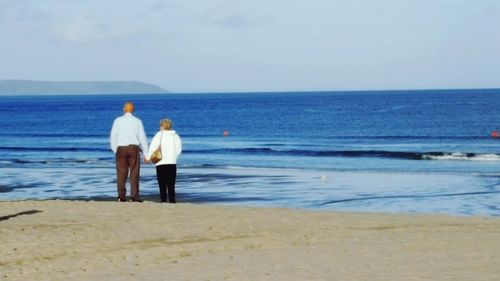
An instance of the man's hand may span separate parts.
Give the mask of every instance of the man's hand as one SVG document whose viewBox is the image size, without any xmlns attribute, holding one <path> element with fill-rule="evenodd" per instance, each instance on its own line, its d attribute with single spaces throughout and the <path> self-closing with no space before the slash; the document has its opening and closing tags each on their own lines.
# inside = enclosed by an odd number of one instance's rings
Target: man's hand
<svg viewBox="0 0 500 281">
<path fill-rule="evenodd" d="M 149 159 L 146 157 L 144 157 L 144 162 L 145 164 L 149 163 Z"/>
</svg>

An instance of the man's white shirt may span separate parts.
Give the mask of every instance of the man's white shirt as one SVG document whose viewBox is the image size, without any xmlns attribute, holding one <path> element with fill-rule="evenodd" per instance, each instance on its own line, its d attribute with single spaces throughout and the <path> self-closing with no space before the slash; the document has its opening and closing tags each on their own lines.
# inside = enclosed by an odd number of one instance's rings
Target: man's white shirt
<svg viewBox="0 0 500 281">
<path fill-rule="evenodd" d="M 110 142 L 112 151 L 116 154 L 118 147 L 121 146 L 136 145 L 140 146 L 143 152 L 146 153 L 148 152 L 148 145 L 146 136 L 143 125 L 141 120 L 134 116 L 130 113 L 126 113 L 122 116 L 116 118 L 113 124 L 110 135 Z"/>
</svg>

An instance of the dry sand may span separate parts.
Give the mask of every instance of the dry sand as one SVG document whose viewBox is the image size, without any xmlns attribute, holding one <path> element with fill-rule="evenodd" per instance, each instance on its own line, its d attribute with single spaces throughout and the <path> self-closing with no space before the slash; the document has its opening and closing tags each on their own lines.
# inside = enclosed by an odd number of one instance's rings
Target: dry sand
<svg viewBox="0 0 500 281">
<path fill-rule="evenodd" d="M 500 280 L 500 219 L 431 216 L 323 212 L 281 209 L 212 206 L 205 205 L 141 203 L 48 201 L 23 201 L 19 202 L 0 202 L 0 280 L 468 280 Z"/>
</svg>

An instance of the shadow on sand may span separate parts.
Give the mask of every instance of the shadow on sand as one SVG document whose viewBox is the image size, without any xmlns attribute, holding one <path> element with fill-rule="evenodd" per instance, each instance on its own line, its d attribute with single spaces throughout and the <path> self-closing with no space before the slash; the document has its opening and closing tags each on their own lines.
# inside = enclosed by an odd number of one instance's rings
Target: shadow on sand
<svg viewBox="0 0 500 281">
<path fill-rule="evenodd" d="M 12 215 L 2 216 L 0 217 L 0 221 L 2 221 L 9 220 L 9 219 L 24 215 L 30 215 L 35 214 L 43 212 L 39 210 L 27 210 L 29 211 L 25 211 L 17 213 Z"/>
</svg>

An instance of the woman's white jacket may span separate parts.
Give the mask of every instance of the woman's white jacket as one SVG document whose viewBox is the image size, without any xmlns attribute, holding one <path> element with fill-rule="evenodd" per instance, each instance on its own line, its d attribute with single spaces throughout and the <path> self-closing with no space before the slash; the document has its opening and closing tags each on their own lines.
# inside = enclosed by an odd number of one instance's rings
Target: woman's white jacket
<svg viewBox="0 0 500 281">
<path fill-rule="evenodd" d="M 147 156 L 148 159 L 150 159 L 153 152 L 159 147 L 161 139 L 161 143 L 162 159 L 154 165 L 176 164 L 178 158 L 182 151 L 182 145 L 181 140 L 178 134 L 173 130 L 161 130 L 156 133 L 151 142 Z"/>
</svg>

